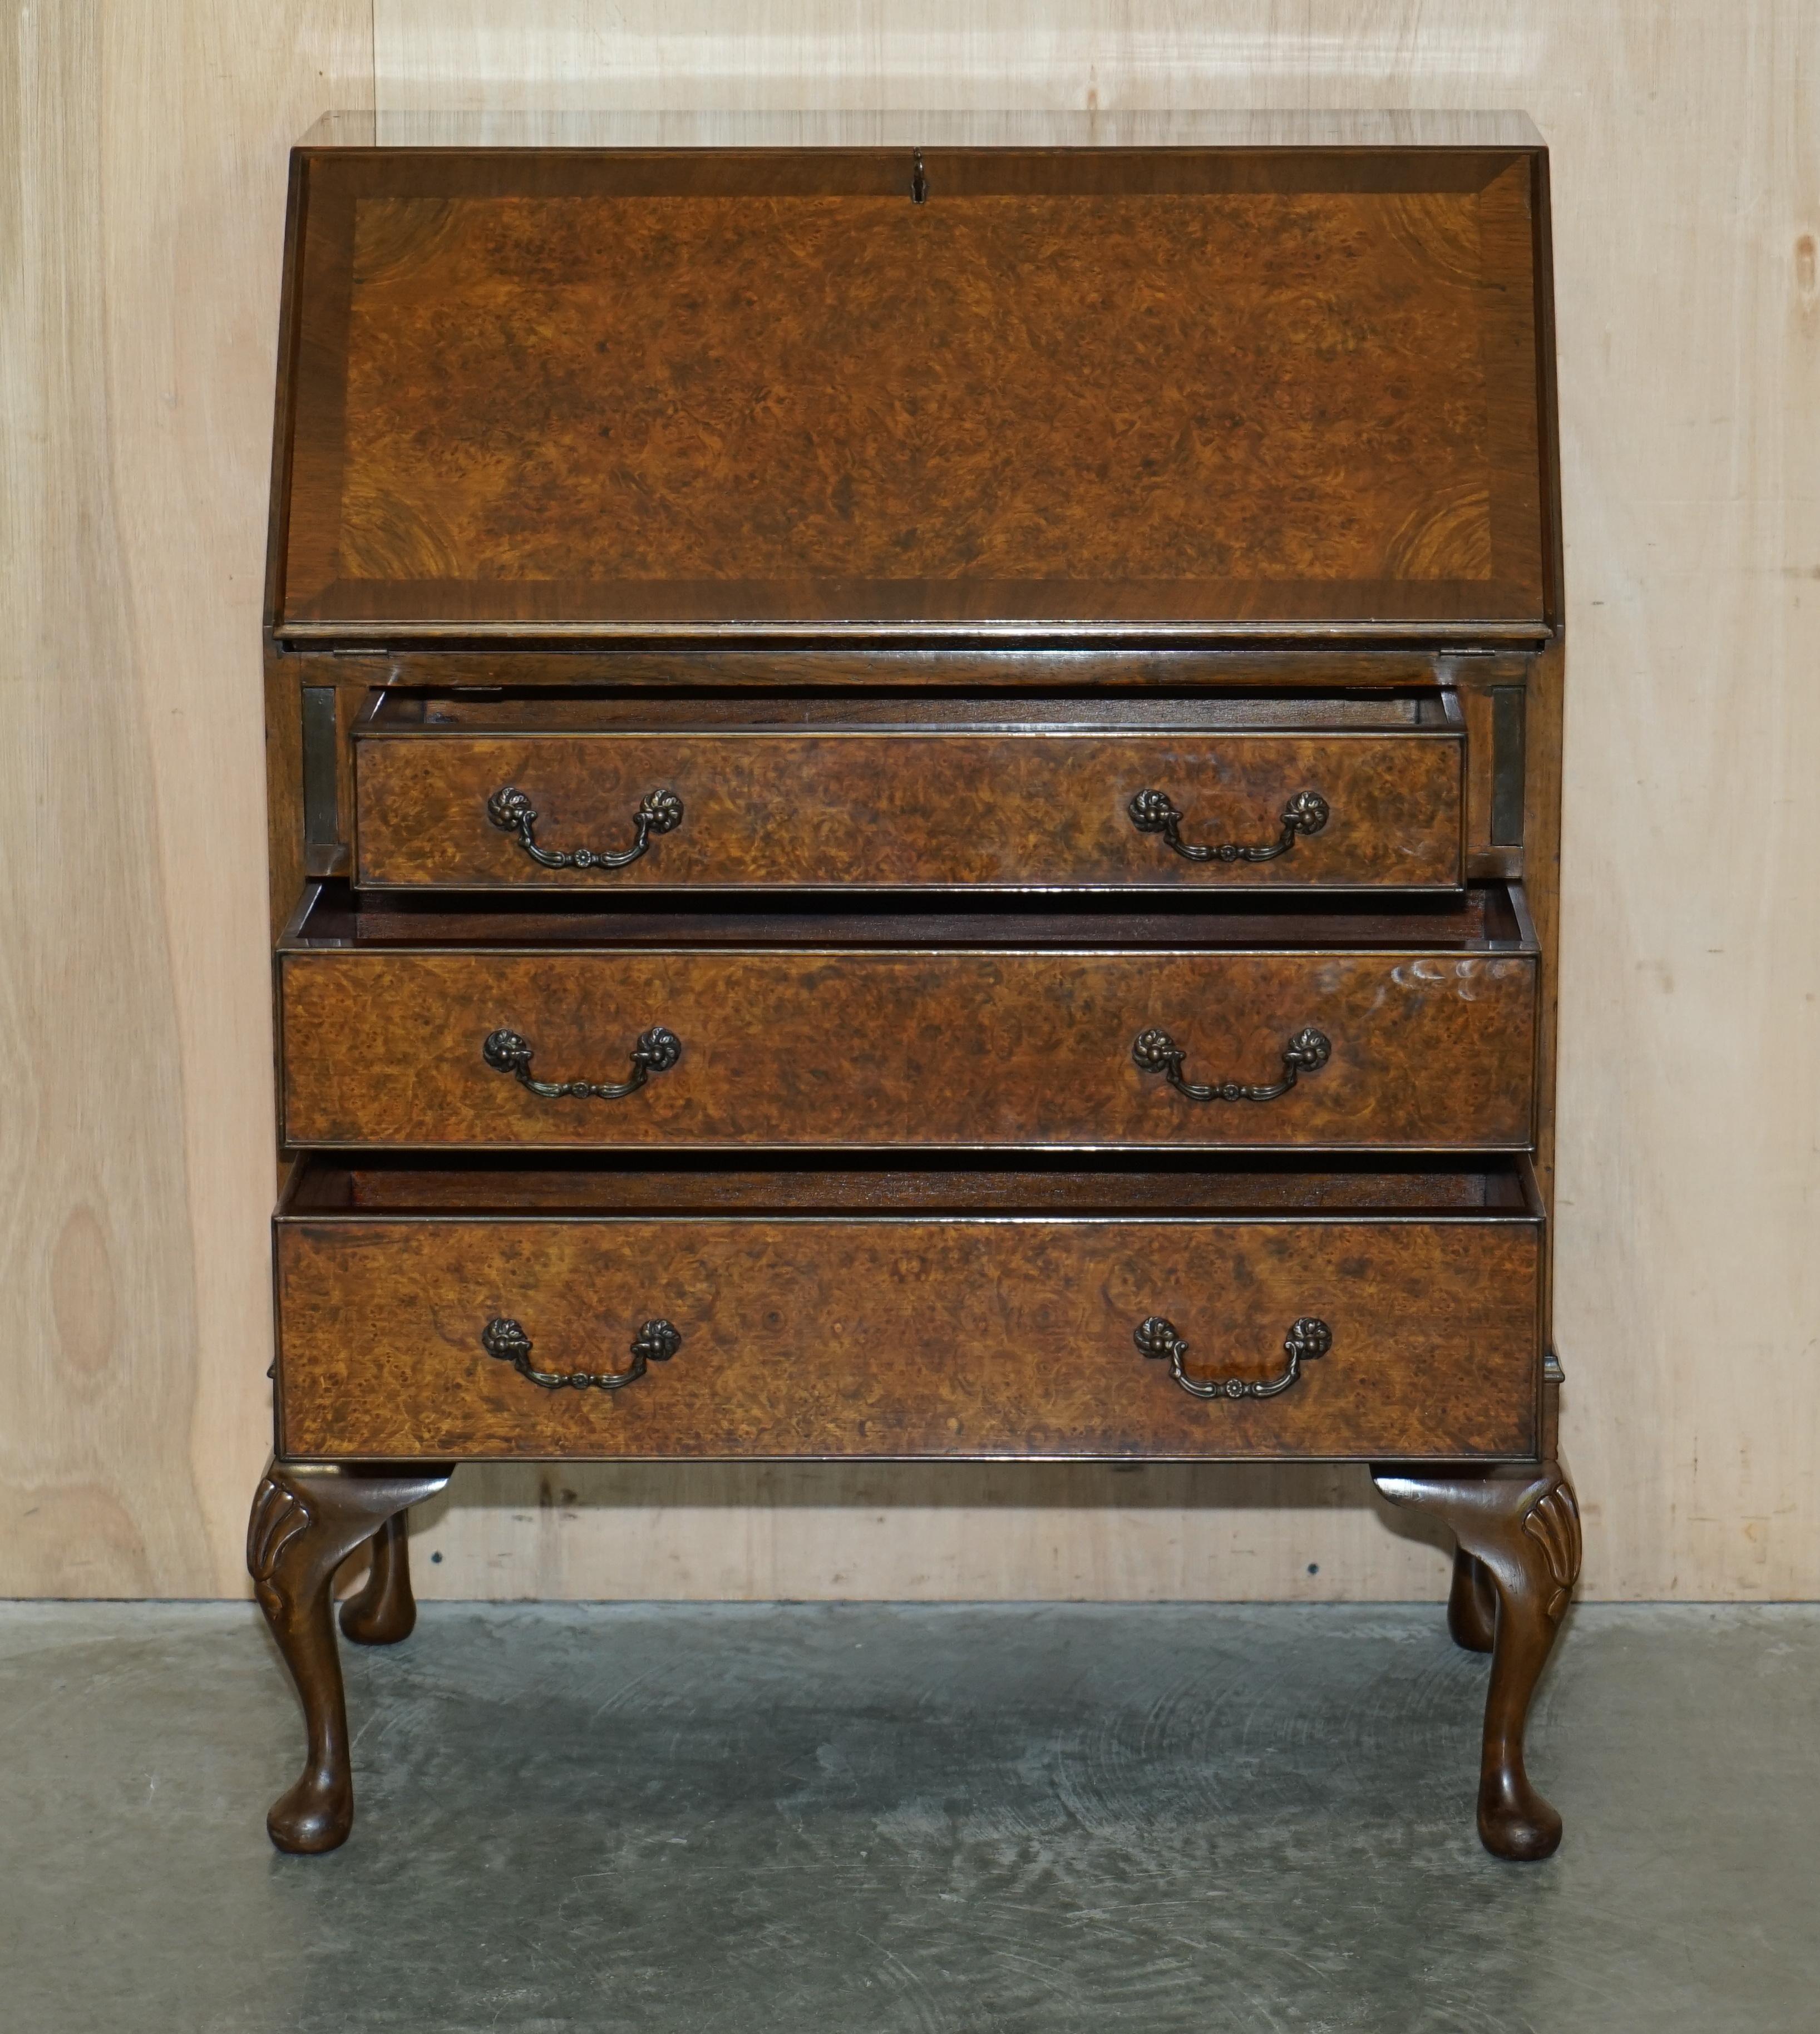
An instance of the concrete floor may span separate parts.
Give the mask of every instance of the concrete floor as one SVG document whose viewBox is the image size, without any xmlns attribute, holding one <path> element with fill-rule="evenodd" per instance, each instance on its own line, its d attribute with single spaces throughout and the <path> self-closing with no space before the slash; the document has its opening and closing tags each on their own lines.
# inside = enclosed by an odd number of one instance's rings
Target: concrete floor
<svg viewBox="0 0 1820 2034">
<path fill-rule="evenodd" d="M 360 1817 L 348 1847 L 320 1860 L 279 1858 L 263 1836 L 263 1811 L 300 1759 L 298 1715 L 254 1613 L 237 1606 L 0 1606 L 0 2028 L 198 2033 L 722 2029 L 731 2034 L 1058 2034 L 1113 2027 L 1158 2034 L 1360 2029 L 1375 2034 L 1814 2034 L 1820 2006 L 1820 1609 L 1579 1609 L 1537 1703 L 1531 1768 L 1568 1819 L 1563 1852 L 1542 1867 L 1500 1866 L 1481 1852 L 1470 1826 L 1484 1664 L 1448 1644 L 1438 1607 L 429 1607 L 407 1646 L 349 1657 Z"/>
</svg>

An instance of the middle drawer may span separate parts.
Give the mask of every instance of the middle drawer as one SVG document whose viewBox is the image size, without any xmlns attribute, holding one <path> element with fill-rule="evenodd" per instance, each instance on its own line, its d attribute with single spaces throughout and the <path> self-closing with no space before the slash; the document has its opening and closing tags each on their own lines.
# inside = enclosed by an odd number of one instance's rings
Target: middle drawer
<svg viewBox="0 0 1820 2034">
<path fill-rule="evenodd" d="M 560 918 L 543 927 L 511 919 L 311 908 L 281 948 L 284 1124 L 293 1146 L 428 1148 L 1241 1148 L 1525 1149 L 1531 1142 L 1537 957 L 1519 894 L 1492 885 L 1452 909 L 1361 917 L 1072 920 L 955 921 L 744 919 L 682 936 L 686 921 Z M 493 941 L 454 944 L 491 923 Z"/>
</svg>

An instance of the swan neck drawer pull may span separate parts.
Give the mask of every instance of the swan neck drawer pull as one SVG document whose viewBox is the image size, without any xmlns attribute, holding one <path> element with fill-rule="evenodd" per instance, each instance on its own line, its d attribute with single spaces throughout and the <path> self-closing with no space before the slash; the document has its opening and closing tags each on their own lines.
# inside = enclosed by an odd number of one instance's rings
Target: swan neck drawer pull
<svg viewBox="0 0 1820 2034">
<path fill-rule="evenodd" d="M 602 1372 L 539 1371 L 531 1365 L 533 1342 L 516 1319 L 497 1316 L 486 1323 L 479 1340 L 490 1357 L 511 1363 L 518 1373 L 538 1387 L 550 1390 L 594 1388 L 606 1391 L 618 1390 L 644 1377 L 650 1362 L 666 1362 L 677 1353 L 682 1341 L 680 1333 L 670 1322 L 661 1317 L 644 1322 L 630 1345 L 632 1364 L 624 1371 Z"/>
<path fill-rule="evenodd" d="M 1275 842 L 1259 846 L 1228 842 L 1209 846 L 1184 843 L 1180 832 L 1185 816 L 1162 791 L 1148 788 L 1135 795 L 1126 809 L 1132 825 L 1141 833 L 1161 834 L 1169 846 L 1181 858 L 1193 862 L 1259 863 L 1272 861 L 1291 851 L 1300 835 L 1319 834 L 1328 823 L 1331 809 L 1320 794 L 1311 790 L 1300 791 L 1289 800 L 1280 816 L 1280 835 Z"/>
<path fill-rule="evenodd" d="M 1248 848 L 1235 840 L 1221 840 L 1213 846 L 1195 848 L 1181 837 L 1181 824 L 1188 814 L 1177 810 L 1166 791 L 1140 791 L 1124 810 L 1140 834 L 1161 834 L 1185 862 L 1270 862 L 1292 850 L 1300 834 L 1318 834 L 1332 816 L 1332 809 L 1318 791 L 1297 791 L 1277 821 L 1282 831 L 1262 848 Z"/>
<path fill-rule="evenodd" d="M 682 823 L 685 812 L 681 798 L 668 789 L 655 789 L 646 794 L 636 811 L 634 844 L 621 851 L 599 851 L 584 847 L 563 853 L 538 846 L 533 832 L 538 815 L 527 795 L 509 785 L 493 793 L 487 801 L 487 816 L 493 826 L 514 836 L 517 845 L 538 865 L 552 869 L 617 870 L 644 856 L 652 839 L 675 831 Z"/>
<path fill-rule="evenodd" d="M 659 1026 L 646 1030 L 637 1040 L 630 1054 L 632 1068 L 630 1078 L 621 1083 L 593 1083 L 585 1081 L 547 1082 L 531 1077 L 534 1048 L 523 1036 L 507 1028 L 493 1031 L 485 1039 L 482 1049 L 486 1063 L 496 1071 L 511 1075 L 533 1094 L 550 1099 L 617 1100 L 629 1096 L 643 1086 L 651 1074 L 665 1072 L 677 1064 L 683 1052 L 681 1041 L 669 1030 Z"/>
<path fill-rule="evenodd" d="M 1317 1072 L 1329 1060 L 1332 1046 L 1327 1036 L 1309 1026 L 1297 1032 L 1284 1045 L 1282 1054 L 1282 1079 L 1269 1085 L 1248 1085 L 1229 1080 L 1205 1084 L 1187 1081 L 1181 1074 L 1184 1053 L 1166 1030 L 1152 1028 L 1139 1033 L 1131 1049 L 1133 1062 L 1142 1073 L 1164 1073 L 1172 1086 L 1188 1098 L 1199 1103 L 1212 1101 L 1264 1102 L 1280 1098 L 1294 1086 L 1301 1074 Z"/>
<path fill-rule="evenodd" d="M 1291 1327 L 1282 1345 L 1289 1362 L 1282 1374 L 1269 1380 L 1253 1381 L 1237 1378 L 1201 1379 L 1189 1375 L 1183 1364 L 1188 1347 L 1169 1320 L 1154 1315 L 1143 1321 L 1133 1332 L 1133 1342 L 1146 1358 L 1169 1360 L 1172 1378 L 1185 1391 L 1199 1399 L 1266 1399 L 1280 1394 L 1297 1382 L 1302 1362 L 1324 1357 L 1332 1347 L 1332 1333 L 1326 1322 L 1314 1317 L 1300 1317 Z"/>
</svg>

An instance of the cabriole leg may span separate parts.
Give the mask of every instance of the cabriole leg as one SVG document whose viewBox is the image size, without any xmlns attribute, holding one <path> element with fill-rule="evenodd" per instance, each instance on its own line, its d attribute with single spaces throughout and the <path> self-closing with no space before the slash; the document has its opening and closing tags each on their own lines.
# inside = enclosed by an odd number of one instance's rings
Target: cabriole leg
<svg viewBox="0 0 1820 2034">
<path fill-rule="evenodd" d="M 1382 1465 L 1373 1467 L 1374 1482 L 1387 1499 L 1434 1514 L 1454 1532 L 1461 1554 L 1484 1571 L 1494 1601 L 1492 1675 L 1486 1707 L 1477 1820 L 1481 1840 L 1494 1855 L 1519 1861 L 1546 1858 L 1558 1848 L 1563 1828 L 1559 1814 L 1530 1786 L 1523 1763 L 1524 1732 L 1530 1700 L 1580 1571 L 1582 1531 L 1572 1488 L 1554 1463 L 1437 1473 Z M 1457 1562 L 1449 1622 L 1465 1644 L 1485 1628 L 1477 1578 L 1464 1582 Z"/>
<path fill-rule="evenodd" d="M 416 1608 L 410 1576 L 407 1529 L 408 1511 L 400 1511 L 386 1521 L 371 1542 L 369 1574 L 361 1589 L 342 1604 L 340 1614 L 340 1631 L 351 1641 L 371 1646 L 395 1644 L 409 1637 L 415 1625 Z"/>
<path fill-rule="evenodd" d="M 430 1499 L 445 1486 L 452 1470 L 447 1465 L 368 1472 L 333 1465 L 274 1462 L 269 1465 L 253 1502 L 249 1526 L 248 1563 L 259 1603 L 298 1689 L 306 1724 L 307 1752 L 302 1773 L 268 1812 L 268 1829 L 273 1844 L 285 1852 L 313 1853 L 332 1850 L 346 1840 L 352 1822 L 353 1796 L 344 1695 L 333 1625 L 330 1587 L 336 1570 L 351 1552 L 407 1507 Z"/>
</svg>

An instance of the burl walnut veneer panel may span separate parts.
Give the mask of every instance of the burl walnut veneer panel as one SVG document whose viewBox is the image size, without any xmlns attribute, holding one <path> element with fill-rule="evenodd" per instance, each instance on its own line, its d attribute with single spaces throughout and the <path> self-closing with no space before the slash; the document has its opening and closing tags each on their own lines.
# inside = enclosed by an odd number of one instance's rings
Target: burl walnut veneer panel
<svg viewBox="0 0 1820 2034">
<path fill-rule="evenodd" d="M 1461 879 L 1461 737 L 1445 731 L 1349 735 L 854 733 L 816 735 L 749 730 L 723 734 L 565 733 L 493 737 L 400 733 L 358 741 L 358 879 L 368 885 L 610 890 L 617 888 L 1099 886 L 1205 888 L 1456 887 Z M 681 800 L 681 820 L 624 869 L 548 870 L 489 817 L 489 798 L 507 786 L 523 791 L 536 812 L 532 838 L 545 850 L 627 850 L 643 800 L 660 789 Z M 1135 794 L 1158 790 L 1182 814 L 1179 832 L 1186 844 L 1289 848 L 1270 861 L 1188 861 L 1130 817 Z M 1327 808 L 1318 830 L 1285 832 L 1290 801 L 1311 792 Z"/>
<path fill-rule="evenodd" d="M 310 1457 L 1245 1457 L 1521 1455 L 1535 1443 L 1540 1238 L 1533 1219 L 1161 1222 L 946 1219 L 288 1220 L 277 1225 L 283 1450 Z M 1324 1320 L 1333 1344 L 1278 1398 L 1196 1400 L 1133 1343 L 1133 1330 L 1150 1315 L 1165 1315 L 1189 1346 L 1188 1374 L 1270 1379 L 1285 1370 L 1284 1337 L 1299 1318 Z M 631 1338 L 653 1316 L 674 1325 L 681 1348 L 616 1391 L 541 1388 L 481 1345 L 490 1319 L 515 1319 L 531 1340 L 531 1363 L 549 1372 L 625 1370 Z"/>
<path fill-rule="evenodd" d="M 850 949 L 696 953 L 635 949 L 606 953 L 320 951 L 287 954 L 281 963 L 286 1135 L 298 1145 L 665 1146 L 1284 1146 L 1525 1147 L 1531 1141 L 1537 964 L 1531 955 L 1503 953 L 887 951 Z M 1162 1026 L 1185 1052 L 1184 1078 L 1266 1086 L 1281 1077 L 1285 1045 L 1307 1026 L 1325 1034 L 1332 1056 L 1274 1101 L 1193 1101 L 1132 1063 L 1137 1034 Z M 486 1063 L 483 1042 L 503 1027 L 530 1041 L 535 1079 L 623 1083 L 635 1040 L 661 1025 L 681 1041 L 681 1060 L 623 1100 L 544 1099 Z"/>
<path fill-rule="evenodd" d="M 717 636 L 825 627 L 972 632 L 1338 625 L 1354 632 L 1497 628 L 1536 639 L 1554 615 L 1542 508 L 1534 205 L 1538 158 L 1523 151 L 930 151 L 919 203 L 909 150 L 876 150 L 305 155 L 280 630 L 350 636 L 413 625 L 470 633 L 535 626 Z"/>
</svg>

